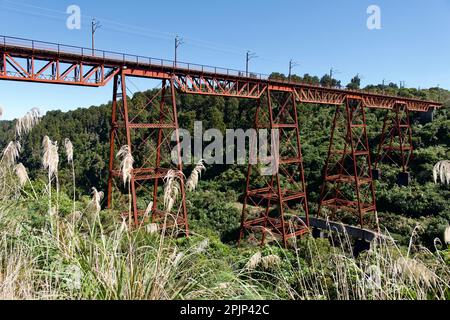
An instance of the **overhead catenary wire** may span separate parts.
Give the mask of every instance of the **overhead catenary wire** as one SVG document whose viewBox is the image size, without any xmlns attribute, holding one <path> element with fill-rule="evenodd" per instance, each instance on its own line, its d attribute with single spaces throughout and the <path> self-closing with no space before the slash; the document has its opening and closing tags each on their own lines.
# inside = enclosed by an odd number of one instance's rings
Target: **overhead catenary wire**
<svg viewBox="0 0 450 320">
<path fill-rule="evenodd" d="M 102 28 L 106 30 L 123 33 L 148 38 L 171 41 L 177 34 L 128 24 L 101 17 L 94 17 L 86 14 L 82 14 L 81 18 L 81 22 L 90 24 L 92 19 L 96 18 L 102 21 Z M 18 3 L 8 0 L 1 0 L 0 5 L 4 9 L 24 14 L 40 17 L 50 18 L 55 20 L 64 21 L 67 19 L 67 12 L 26 3 Z M 196 47 L 227 54 L 232 54 L 237 56 L 241 56 L 245 49 L 227 44 L 221 44 L 188 36 L 183 36 L 187 46 Z M 265 57 L 259 57 L 260 60 L 265 61 L 282 64 L 283 62 L 278 60 Z M 42 13 L 43 11 L 47 13 Z"/>
<path fill-rule="evenodd" d="M 109 31 L 124 33 L 141 37 L 161 40 L 172 41 L 177 34 L 153 29 L 146 27 L 137 26 L 124 23 L 101 17 L 97 18 L 102 21 L 102 28 Z M 67 12 L 59 10 L 28 3 L 19 3 L 9 0 L 0 0 L 0 6 L 7 10 L 39 17 L 43 17 L 61 21 L 65 21 L 67 18 Z M 220 53 L 231 54 L 238 56 L 241 56 L 246 49 L 227 44 L 221 44 L 214 42 L 183 35 L 183 39 L 186 41 L 185 45 L 193 47 L 201 48 Z M 262 56 L 260 56 L 258 60 L 275 63 L 283 66 L 286 62 Z M 82 22 L 90 24 L 94 17 L 83 13 L 81 17 Z M 333 74 L 336 74 L 340 72 L 334 71 Z"/>
</svg>

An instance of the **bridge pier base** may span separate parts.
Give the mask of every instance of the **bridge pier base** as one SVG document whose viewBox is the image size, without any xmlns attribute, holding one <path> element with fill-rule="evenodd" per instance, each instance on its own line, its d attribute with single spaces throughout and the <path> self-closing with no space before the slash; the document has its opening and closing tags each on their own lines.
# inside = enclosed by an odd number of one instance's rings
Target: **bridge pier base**
<svg viewBox="0 0 450 320">
<path fill-rule="evenodd" d="M 397 185 L 402 187 L 407 187 L 410 185 L 411 181 L 411 174 L 408 172 L 400 172 L 397 177 Z"/>
<path fill-rule="evenodd" d="M 323 238 L 324 236 L 324 232 L 318 228 L 317 227 L 313 227 L 311 232 L 313 237 L 313 238 L 318 239 Z"/>
<path fill-rule="evenodd" d="M 358 240 L 355 240 L 353 252 L 354 257 L 357 258 L 361 255 L 361 253 L 368 251 L 371 249 L 371 243 L 365 240 L 361 239 L 356 239 Z"/>
<path fill-rule="evenodd" d="M 377 180 L 375 181 L 381 180 L 382 176 L 382 172 L 381 169 L 374 169 L 373 168 L 372 173 L 373 180 Z"/>
</svg>

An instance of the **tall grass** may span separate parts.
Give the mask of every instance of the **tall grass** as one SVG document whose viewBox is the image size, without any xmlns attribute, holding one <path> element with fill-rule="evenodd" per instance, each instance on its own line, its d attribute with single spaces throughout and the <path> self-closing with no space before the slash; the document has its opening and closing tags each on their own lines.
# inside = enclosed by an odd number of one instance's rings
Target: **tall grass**
<svg viewBox="0 0 450 320">
<path fill-rule="evenodd" d="M 309 238 L 303 239 L 290 250 L 285 250 L 276 245 L 258 250 L 254 247 L 235 249 L 227 247 L 214 238 L 205 238 L 197 234 L 182 241 L 166 236 L 165 232 L 148 224 L 133 230 L 119 220 L 116 212 L 102 211 L 93 219 L 89 212 L 92 203 L 78 204 L 79 208 L 85 208 L 75 220 L 72 215 L 50 217 L 44 212 L 30 212 L 28 206 L 35 200 L 24 195 L 24 199 L 4 201 L 0 204 L 0 298 L 5 299 L 291 299 L 295 300 L 318 299 L 449 299 L 449 265 L 440 252 L 432 253 L 419 247 L 408 250 L 400 248 L 390 242 L 379 243 L 357 260 L 350 255 L 351 242 L 347 237 L 333 237 L 334 246 L 330 246 L 328 239 L 316 240 Z M 95 193 L 92 200 L 97 202 L 98 198 Z M 52 223 L 59 232 L 53 232 Z M 42 217 L 37 223 L 36 216 Z"/>
<path fill-rule="evenodd" d="M 75 175 L 74 154 L 74 148 L 72 142 L 67 137 L 64 141 L 64 143 L 67 159 L 68 164 L 70 164 L 72 169 L 72 174 L 73 194 L 73 213 L 75 213 L 76 209 L 76 180 Z"/>
<path fill-rule="evenodd" d="M 445 255 L 449 256 L 449 251 L 438 251 L 434 253 L 420 246 L 414 248 L 414 255 L 401 248 L 389 237 L 382 241 L 374 242 L 372 248 L 356 260 L 350 253 L 353 245 L 348 236 L 332 235 L 330 230 L 329 238 L 318 240 L 307 238 L 298 243 L 294 242 L 292 252 L 275 250 L 279 255 L 270 254 L 271 248 L 265 257 L 259 252 L 252 256 L 245 268 L 248 279 L 258 279 L 266 282 L 281 296 L 287 299 L 304 300 L 404 300 L 450 299 L 450 272 L 449 263 L 445 261 Z M 330 240 L 333 245 L 329 245 Z"/>
<path fill-rule="evenodd" d="M 251 286 L 247 285 L 230 271 L 222 270 L 220 275 L 213 267 L 219 263 L 211 259 L 205 260 L 206 244 L 201 241 L 196 241 L 190 246 L 179 247 L 174 241 L 157 234 L 149 234 L 143 229 L 131 232 L 119 222 L 106 225 L 99 218 L 95 221 L 83 218 L 74 224 L 71 220 L 60 217 L 56 220 L 60 232 L 56 235 L 44 224 L 38 228 L 29 229 L 29 218 L 21 212 L 2 206 L 0 215 L 2 235 L 0 239 L 0 297 L 4 299 L 202 299 L 245 298 L 259 299 L 263 297 Z M 222 278 L 227 280 L 227 286 L 222 284 Z"/>
<path fill-rule="evenodd" d="M 118 158 L 121 160 L 120 168 L 121 168 L 122 177 L 124 185 L 128 185 L 129 207 L 128 213 L 129 215 L 128 219 L 129 223 L 129 227 L 131 227 L 132 219 L 132 204 L 131 187 L 131 183 L 133 171 L 134 159 L 131 153 L 131 147 L 127 145 L 122 146 L 116 156 Z"/>
</svg>

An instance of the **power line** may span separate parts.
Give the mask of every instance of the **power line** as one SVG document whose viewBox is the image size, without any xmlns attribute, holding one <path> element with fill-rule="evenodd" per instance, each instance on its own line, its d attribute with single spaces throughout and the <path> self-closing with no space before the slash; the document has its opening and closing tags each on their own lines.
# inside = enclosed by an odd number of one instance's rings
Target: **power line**
<svg viewBox="0 0 450 320">
<path fill-rule="evenodd" d="M 7 10 L 12 11 L 18 13 L 22 13 L 34 16 L 39 17 L 51 18 L 52 19 L 64 21 L 65 19 L 66 18 L 47 14 L 27 11 L 15 8 L 5 7 L 3 5 L 3 10 Z"/>
<path fill-rule="evenodd" d="M 330 70 L 330 78 L 333 79 L 333 76 L 337 74 L 340 74 L 341 72 L 341 71 L 336 69 L 332 67 Z"/>
<path fill-rule="evenodd" d="M 148 38 L 154 38 L 166 40 L 174 39 L 173 38 L 176 34 L 161 31 L 127 24 L 100 17 L 98 19 L 102 21 L 102 29 L 125 33 L 136 35 Z M 8 0 L 2 0 L 0 3 L 5 9 L 30 15 L 62 20 L 66 20 L 66 12 L 25 3 L 18 3 Z M 241 55 L 244 49 L 232 46 L 189 37 L 183 37 L 184 40 L 188 41 L 190 46 L 195 46 L 218 52 Z M 85 23 L 91 23 L 95 17 L 83 14 L 81 20 Z M 282 63 L 282 61 L 261 57 L 257 57 L 263 60 L 278 63 Z M 39 10 L 59 15 L 57 16 L 36 12 Z M 24 8 L 32 9 L 30 10 L 24 10 Z M 5 8 L 4 6 L 10 6 L 9 8 Z"/>
<path fill-rule="evenodd" d="M 105 29 L 138 35 L 144 37 L 168 40 L 173 39 L 175 34 L 147 28 L 126 24 L 108 19 L 101 18 Z M 3 0 L 0 4 L 4 3 L 8 5 L 31 8 L 33 11 L 28 11 L 16 8 L 5 8 L 5 9 L 25 14 L 50 18 L 61 20 L 65 20 L 66 12 L 23 3 L 15 3 L 7 0 Z M 184 39 L 189 40 L 190 45 L 201 47 L 215 51 L 240 55 L 243 50 L 236 47 L 232 47 L 228 45 L 220 44 L 189 37 Z M 82 22 L 90 22 L 95 17 L 83 14 L 81 18 Z M 59 14 L 59 16 L 44 14 L 36 12 L 36 10 L 41 10 Z"/>
</svg>

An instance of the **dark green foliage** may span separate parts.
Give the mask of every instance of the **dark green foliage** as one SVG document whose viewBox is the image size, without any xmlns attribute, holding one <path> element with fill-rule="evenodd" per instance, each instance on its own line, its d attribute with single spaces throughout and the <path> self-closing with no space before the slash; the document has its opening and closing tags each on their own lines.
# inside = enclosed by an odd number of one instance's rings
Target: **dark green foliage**
<svg viewBox="0 0 450 320">
<path fill-rule="evenodd" d="M 216 235 L 220 237 L 225 242 L 230 242 L 235 241 L 240 224 L 240 216 L 241 212 L 237 202 L 239 196 L 232 190 L 225 192 L 213 191 L 217 189 L 214 183 L 202 183 L 200 189 L 193 193 L 188 198 L 189 208 L 188 208 L 192 223 L 193 226 L 212 229 Z"/>
<path fill-rule="evenodd" d="M 360 89 L 361 81 L 361 77 L 360 79 L 359 75 L 356 75 L 355 77 L 351 79 L 351 81 L 347 86 L 348 89 L 355 90 Z"/>
</svg>

